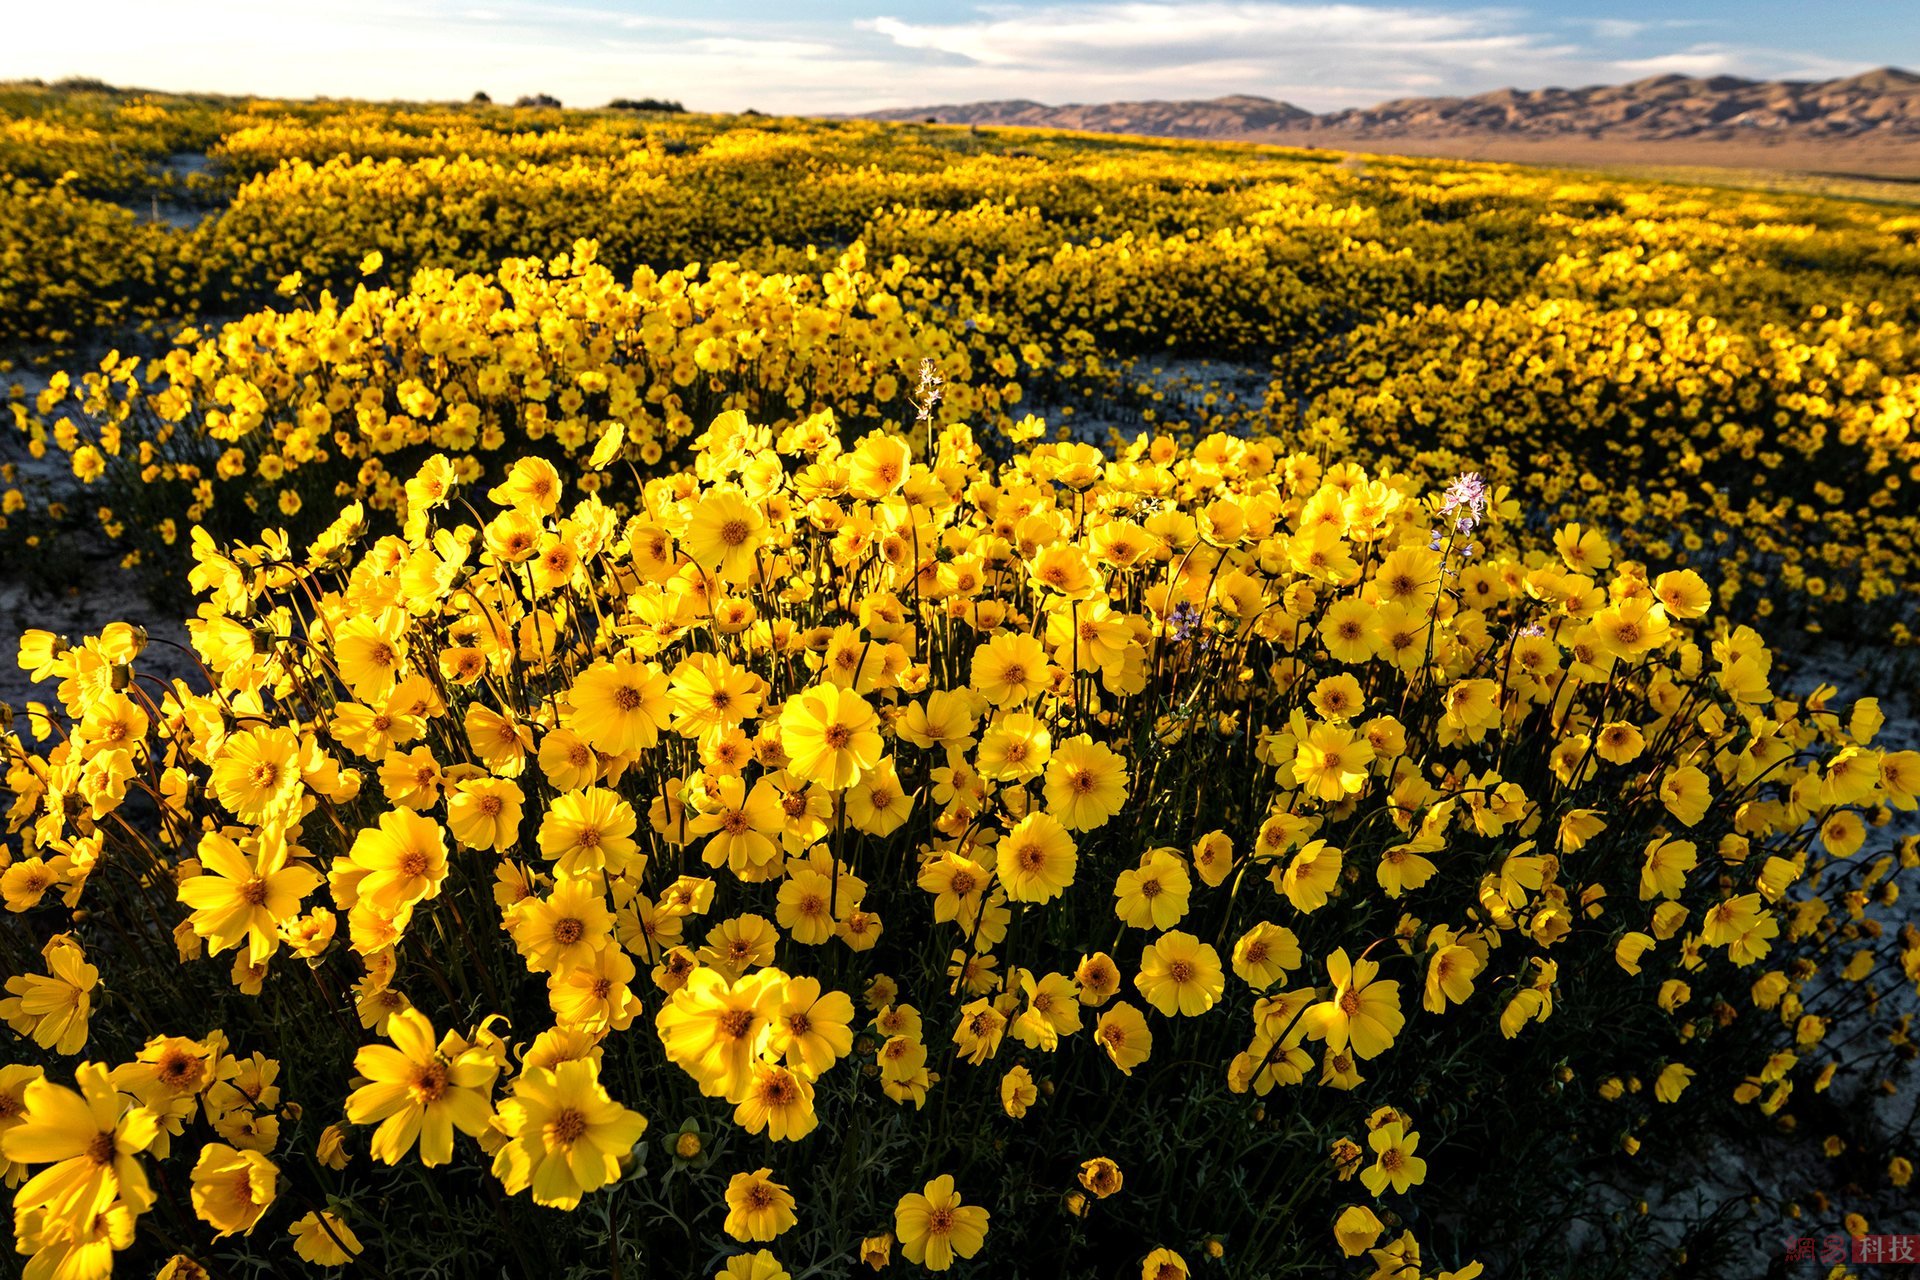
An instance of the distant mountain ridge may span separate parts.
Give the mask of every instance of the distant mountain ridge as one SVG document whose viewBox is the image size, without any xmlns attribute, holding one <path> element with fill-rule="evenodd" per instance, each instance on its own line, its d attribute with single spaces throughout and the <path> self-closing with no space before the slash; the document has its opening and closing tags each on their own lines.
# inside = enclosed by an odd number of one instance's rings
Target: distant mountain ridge
<svg viewBox="0 0 1920 1280">
<path fill-rule="evenodd" d="M 1314 114 L 1287 103 L 1253 95 L 1234 95 L 1208 100 L 1143 101 L 1055 106 L 1019 99 L 865 113 L 864 118 L 901 121 L 935 119 L 941 123 L 1048 128 L 1189 138 L 1231 138 L 1298 127 L 1318 120 Z"/>
<path fill-rule="evenodd" d="M 1207 100 L 1140 101 L 1052 106 L 1024 99 L 864 112 L 864 118 L 989 126 L 1021 126 L 1199 139 L 1242 139 L 1334 145 L 1375 140 L 1576 140 L 1619 143 L 1720 142 L 1815 143 L 1831 141 L 1920 144 L 1920 74 L 1887 67 L 1852 76 L 1822 81 L 1759 81 L 1730 76 L 1699 78 L 1665 74 L 1625 84 L 1527 90 L 1508 88 L 1469 97 L 1402 98 L 1366 108 L 1317 113 L 1265 97 L 1242 94 Z"/>
</svg>

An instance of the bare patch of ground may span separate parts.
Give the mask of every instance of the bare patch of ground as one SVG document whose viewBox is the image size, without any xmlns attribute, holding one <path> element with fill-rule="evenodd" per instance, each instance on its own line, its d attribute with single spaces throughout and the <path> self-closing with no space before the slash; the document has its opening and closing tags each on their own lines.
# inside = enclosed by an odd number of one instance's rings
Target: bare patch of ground
<svg viewBox="0 0 1920 1280">
<path fill-rule="evenodd" d="M 137 669 L 163 679 L 198 676 L 197 665 L 185 651 L 188 635 L 177 610 L 159 610 L 147 599 L 135 574 L 119 565 L 121 552 L 98 530 L 84 524 L 53 547 L 34 549 L 10 540 L 0 558 L 0 702 L 20 710 L 28 700 L 54 702 L 53 686 L 34 686 L 16 662 L 21 638 L 28 630 L 43 629 L 77 642 L 116 621 L 144 627 L 151 639 Z M 38 495 L 52 493 L 76 504 L 88 501 L 76 480 L 53 458 L 33 459 L 10 421 L 0 420 L 0 461 L 16 464 L 23 487 Z M 26 372 L 13 377 L 31 396 L 46 386 L 43 376 Z M 25 512 L 16 521 L 32 518 Z"/>
</svg>

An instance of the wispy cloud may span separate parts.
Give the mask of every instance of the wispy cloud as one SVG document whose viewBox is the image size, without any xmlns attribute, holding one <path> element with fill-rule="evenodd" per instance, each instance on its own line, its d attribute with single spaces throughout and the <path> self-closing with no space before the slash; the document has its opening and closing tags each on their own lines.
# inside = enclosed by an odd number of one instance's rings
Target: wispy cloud
<svg viewBox="0 0 1920 1280">
<path fill-rule="evenodd" d="M 1642 21 L 1613 19 L 1593 19 L 1582 22 L 1597 38 L 1607 40 L 1624 40 L 1631 39 L 1647 31 L 1651 24 Z"/>
<path fill-rule="evenodd" d="M 980 19 L 946 23 L 915 23 L 884 16 L 860 24 L 907 48 L 951 54 L 985 66 L 1078 69 L 1095 59 L 1117 57 L 1149 64 L 1178 65 L 1263 47 L 1283 56 L 1294 50 L 1330 53 L 1423 47 L 1442 57 L 1454 52 L 1510 50 L 1536 38 L 1511 30 L 1500 11 L 1455 11 L 1346 4 L 1211 3 L 1188 4 L 1115 3 L 1054 5 L 1018 10 L 1006 6 L 982 11 Z"/>
<path fill-rule="evenodd" d="M 1620 58 L 1616 43 L 1692 23 L 1690 19 L 1582 22 L 1589 39 L 1570 38 L 1567 24 L 1516 8 L 1208 0 L 1192 4 L 1118 1 L 986 7 L 958 19 L 918 22 L 882 15 L 857 25 L 930 60 L 929 81 L 947 81 L 962 68 L 981 86 L 1008 85 L 1025 97 L 1198 96 L 1237 91 L 1259 92 L 1318 109 L 1355 105 L 1397 95 L 1477 92 L 1501 85 L 1589 84 L 1669 70 L 1697 69 L 1697 73 L 1798 74 L 1820 63 L 1796 53 L 1718 45 L 1693 47 L 1657 58 Z"/>
<path fill-rule="evenodd" d="M 1862 69 L 1857 63 L 1807 54 L 1753 49 L 1726 45 L 1699 44 L 1669 53 L 1646 57 L 1620 60 L 1613 65 L 1631 76 L 1678 75 L 1700 77 L 1731 75 L 1756 78 L 1821 79 L 1843 76 Z"/>
<path fill-rule="evenodd" d="M 1715 25 L 1711 20 L 1695 18 L 1632 19 L 1572 17 L 1563 19 L 1563 25 L 1587 30 L 1596 39 L 1614 42 L 1633 40 L 1643 37 L 1689 28 L 1699 28 Z"/>
<path fill-rule="evenodd" d="M 0 42 L 0 77 L 86 75 L 153 87 L 271 94 L 462 99 L 481 88 L 502 99 L 542 91 L 583 106 L 638 95 L 678 97 L 697 110 L 845 111 L 1002 97 L 1069 101 L 1259 93 L 1318 109 L 1363 105 L 1396 96 L 1478 92 L 1505 85 L 1592 84 L 1666 72 L 1787 76 L 1845 74 L 1863 65 L 1799 50 L 1739 44 L 1737 27 L 1682 32 L 1695 17 L 1572 19 L 1540 0 L 1531 7 L 1425 0 L 1196 0 L 1062 0 L 939 7 L 924 0 L 839 0 L 830 11 L 785 0 L 736 0 L 724 6 L 670 8 L 648 0 L 231 0 L 90 0 L 89 5 L 23 5 Z"/>
<path fill-rule="evenodd" d="M 1406 93 L 1460 83 L 1497 68 L 1509 76 L 1537 74 L 1579 56 L 1576 44 L 1527 29 L 1510 10 L 1458 10 L 1350 4 L 1229 3 L 1088 3 L 988 12 L 971 21 L 920 24 L 882 16 L 862 25 L 901 47 L 1008 79 L 1088 93 L 1127 92 L 1126 86 L 1153 83 L 1156 96 L 1248 91 L 1293 98 L 1308 106 L 1344 105 L 1356 95 Z"/>
<path fill-rule="evenodd" d="M 836 56 L 838 51 L 834 45 L 818 41 L 746 38 L 732 36 L 699 37 L 688 42 L 688 48 L 701 54 L 723 57 L 734 57 L 775 64 L 783 62 L 827 59 Z"/>
</svg>

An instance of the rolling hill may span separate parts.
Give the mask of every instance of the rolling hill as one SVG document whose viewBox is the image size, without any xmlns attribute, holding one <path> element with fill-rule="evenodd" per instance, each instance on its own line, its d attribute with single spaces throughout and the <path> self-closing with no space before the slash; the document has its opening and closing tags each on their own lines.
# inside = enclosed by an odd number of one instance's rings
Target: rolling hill
<svg viewBox="0 0 1920 1280">
<path fill-rule="evenodd" d="M 1021 126 L 1199 139 L 1247 140 L 1348 150 L 1401 152 L 1483 159 L 1748 165 L 1920 177 L 1920 74 L 1889 67 L 1826 81 L 1758 81 L 1729 76 L 1705 78 L 1663 75 L 1621 84 L 1574 88 L 1504 89 L 1468 97 L 1403 98 L 1368 107 L 1318 113 L 1250 93 L 1205 100 L 1154 100 L 1053 106 L 1030 100 L 1004 100 L 868 112 L 866 118 L 992 127 Z"/>
</svg>

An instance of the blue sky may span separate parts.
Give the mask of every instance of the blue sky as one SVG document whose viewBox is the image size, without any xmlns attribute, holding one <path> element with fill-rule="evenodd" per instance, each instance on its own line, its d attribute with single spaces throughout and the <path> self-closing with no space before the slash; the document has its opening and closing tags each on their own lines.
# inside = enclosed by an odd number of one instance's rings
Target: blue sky
<svg viewBox="0 0 1920 1280">
<path fill-rule="evenodd" d="M 1009 97 L 1055 102 L 1258 93 L 1317 110 L 1369 104 L 1393 97 L 1622 81 L 1665 72 L 1821 79 L 1890 63 L 1920 69 L 1920 0 L 1835 0 L 1657 3 L 1646 0 L 1576 0 L 1535 4 L 1361 3 L 1219 0 L 1175 4 L 1133 0 L 1042 0 L 977 4 L 923 0 L 661 3 L 656 0 L 91 0 L 62 4 L 40 0 L 5 19 L 0 78 L 82 75 L 158 88 L 276 95 L 462 99 L 481 89 L 500 99 L 541 91 L 585 107 L 619 96 L 678 97 L 693 109 L 831 112 Z"/>
</svg>

